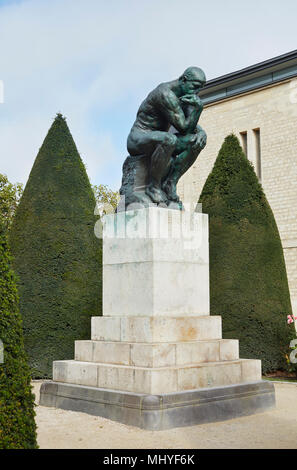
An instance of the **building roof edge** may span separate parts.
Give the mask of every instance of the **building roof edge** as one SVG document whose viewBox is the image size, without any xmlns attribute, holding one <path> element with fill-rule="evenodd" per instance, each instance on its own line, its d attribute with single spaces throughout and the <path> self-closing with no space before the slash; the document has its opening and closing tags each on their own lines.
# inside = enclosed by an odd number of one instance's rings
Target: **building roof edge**
<svg viewBox="0 0 297 470">
<path fill-rule="evenodd" d="M 213 87 L 216 87 L 230 81 L 241 78 L 266 69 L 274 67 L 278 65 L 292 60 L 297 59 L 297 49 L 292 51 L 275 57 L 258 63 L 244 68 L 230 73 L 217 77 L 206 82 L 203 91 Z"/>
</svg>

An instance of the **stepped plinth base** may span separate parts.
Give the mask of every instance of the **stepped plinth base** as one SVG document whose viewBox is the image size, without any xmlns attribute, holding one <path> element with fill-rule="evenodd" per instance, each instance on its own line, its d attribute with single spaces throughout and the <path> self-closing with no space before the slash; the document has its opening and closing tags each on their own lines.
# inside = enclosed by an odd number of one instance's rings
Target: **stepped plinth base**
<svg viewBox="0 0 297 470">
<path fill-rule="evenodd" d="M 222 318 L 217 315 L 210 315 L 209 292 L 208 215 L 150 207 L 149 208 L 106 215 L 103 221 L 103 316 L 91 318 L 91 339 L 75 341 L 75 360 L 53 361 L 53 381 L 42 385 L 40 403 L 42 405 L 89 413 L 145 429 L 158 430 L 229 419 L 262 411 L 273 406 L 275 402 L 273 385 L 262 381 L 260 359 L 240 359 L 238 339 L 222 339 Z"/>
<path fill-rule="evenodd" d="M 173 393 L 154 395 L 139 394 L 57 382 L 46 382 L 42 384 L 40 394 L 40 405 L 87 413 L 126 424 L 149 430 L 160 430 L 226 420 L 249 415 L 267 410 L 275 406 L 274 384 L 262 381 L 213 388 L 209 388 Z"/>
</svg>

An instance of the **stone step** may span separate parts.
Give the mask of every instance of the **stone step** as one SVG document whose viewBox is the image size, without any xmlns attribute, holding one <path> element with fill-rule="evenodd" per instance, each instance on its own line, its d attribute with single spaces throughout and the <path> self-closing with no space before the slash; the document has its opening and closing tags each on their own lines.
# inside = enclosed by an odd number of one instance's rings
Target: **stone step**
<svg viewBox="0 0 297 470">
<path fill-rule="evenodd" d="M 144 343 L 157 343 L 180 342 L 222 339 L 222 324 L 220 316 L 207 316 L 189 317 L 129 317 L 125 316 L 121 317 L 108 316 L 96 317 L 92 317 L 91 328 L 91 339 L 102 341 L 118 341 Z"/>
<path fill-rule="evenodd" d="M 194 364 L 180 366 L 157 368 L 147 368 L 118 365 L 91 363 L 93 362 L 82 362 L 73 360 L 65 361 L 55 361 L 53 368 L 53 380 L 58 382 L 96 387 L 106 389 L 118 390 L 136 393 L 155 394 L 178 392 L 188 390 L 207 388 L 258 381 L 261 380 L 261 360 L 240 359 L 236 361 L 217 362 Z"/>
<path fill-rule="evenodd" d="M 75 360 L 77 361 L 115 364 L 145 367 L 161 367 L 208 362 L 229 361 L 239 359 L 239 345 L 238 340 L 224 339 L 220 340 L 201 341 L 177 343 L 138 343 L 95 341 L 87 340 L 75 341 Z"/>
</svg>

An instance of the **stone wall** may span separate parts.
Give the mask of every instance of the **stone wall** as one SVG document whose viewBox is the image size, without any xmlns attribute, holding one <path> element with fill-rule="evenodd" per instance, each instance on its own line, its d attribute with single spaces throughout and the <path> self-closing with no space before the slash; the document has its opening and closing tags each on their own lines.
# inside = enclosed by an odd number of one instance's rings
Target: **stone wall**
<svg viewBox="0 0 297 470">
<path fill-rule="evenodd" d="M 297 79 L 293 78 L 275 85 L 234 97 L 227 100 L 206 105 L 202 114 L 200 124 L 205 130 L 208 136 L 207 146 L 201 153 L 193 167 L 184 175 L 179 184 L 179 193 L 184 203 L 193 203 L 197 201 L 206 179 L 212 168 L 219 150 L 225 137 L 233 131 L 244 143 L 244 132 L 247 138 L 247 154 L 261 180 L 264 190 L 275 216 L 281 236 L 285 257 L 292 303 L 295 314 L 297 314 L 297 171 Z M 260 156 L 257 148 L 258 140 L 260 134 Z"/>
</svg>

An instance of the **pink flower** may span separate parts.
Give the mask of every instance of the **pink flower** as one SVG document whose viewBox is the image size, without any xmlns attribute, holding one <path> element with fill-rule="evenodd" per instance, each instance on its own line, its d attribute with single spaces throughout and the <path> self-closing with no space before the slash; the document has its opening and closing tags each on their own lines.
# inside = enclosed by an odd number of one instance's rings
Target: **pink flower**
<svg viewBox="0 0 297 470">
<path fill-rule="evenodd" d="M 294 322 L 293 317 L 290 315 L 288 315 L 287 318 L 287 323 L 290 324 Z M 294 316 L 294 319 L 296 319 L 297 317 L 295 318 Z"/>
</svg>

